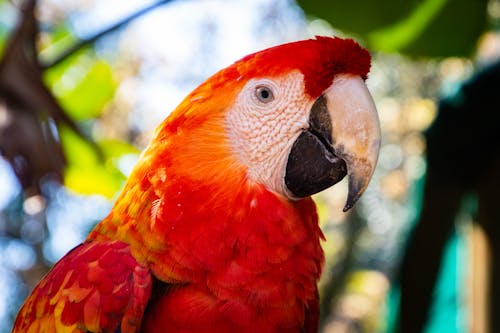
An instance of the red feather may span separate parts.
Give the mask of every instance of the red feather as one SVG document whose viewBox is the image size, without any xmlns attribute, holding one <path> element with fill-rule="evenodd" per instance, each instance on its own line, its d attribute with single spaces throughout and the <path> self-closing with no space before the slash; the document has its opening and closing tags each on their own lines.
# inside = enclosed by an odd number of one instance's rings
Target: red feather
<svg viewBox="0 0 500 333">
<path fill-rule="evenodd" d="M 87 242 L 75 248 L 56 264 L 25 302 L 15 323 L 13 332 L 55 332 L 55 327 L 59 327 L 58 332 L 115 332 L 117 328 L 121 328 L 121 333 L 130 333 L 139 332 L 143 313 L 150 296 L 152 281 L 148 268 L 138 264 L 130 254 L 128 245 L 118 241 L 108 241 L 106 242 Z"/>
<path fill-rule="evenodd" d="M 359 75 L 366 80 L 370 68 L 371 58 L 369 52 L 351 39 L 334 38 L 317 36 L 316 39 L 294 42 L 277 46 L 246 56 L 235 64 L 241 77 L 259 77 L 279 74 L 293 70 L 300 70 L 304 76 L 307 93 L 315 99 L 331 84 L 335 75 L 341 73 Z"/>
</svg>

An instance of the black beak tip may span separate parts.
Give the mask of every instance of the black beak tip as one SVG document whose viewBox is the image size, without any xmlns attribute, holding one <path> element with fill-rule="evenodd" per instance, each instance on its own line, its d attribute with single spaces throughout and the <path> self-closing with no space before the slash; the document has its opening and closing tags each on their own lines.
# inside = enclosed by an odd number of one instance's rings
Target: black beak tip
<svg viewBox="0 0 500 333">
<path fill-rule="evenodd" d="M 349 203 L 346 203 L 343 209 L 343 211 L 344 213 L 348 211 L 348 210 L 352 208 L 353 205 Z"/>
<path fill-rule="evenodd" d="M 343 210 L 344 213 L 351 209 L 353 207 L 360 197 L 361 194 L 358 192 L 352 193 L 350 189 L 348 195 L 348 196 L 345 204 Z"/>
<path fill-rule="evenodd" d="M 356 199 L 348 198 L 343 209 L 343 211 L 344 213 L 351 209 L 353 207 L 357 200 L 357 197 Z"/>
<path fill-rule="evenodd" d="M 348 176 L 348 193 L 346 202 L 342 212 L 346 212 L 354 206 L 364 192 L 368 184 L 368 178 L 365 174 L 357 175 L 351 172 Z"/>
</svg>

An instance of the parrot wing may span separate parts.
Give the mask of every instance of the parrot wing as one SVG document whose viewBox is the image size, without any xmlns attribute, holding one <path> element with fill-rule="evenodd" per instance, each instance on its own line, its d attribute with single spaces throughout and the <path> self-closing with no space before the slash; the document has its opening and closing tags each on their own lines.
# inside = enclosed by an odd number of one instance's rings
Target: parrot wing
<svg viewBox="0 0 500 333">
<path fill-rule="evenodd" d="M 139 264 L 130 253 L 129 247 L 126 243 L 118 241 L 99 241 L 83 243 L 72 250 L 61 260 L 57 263 L 24 303 L 15 322 L 13 332 L 69 332 L 73 333 L 82 332 L 116 332 L 127 333 L 138 332 L 141 326 L 142 316 L 145 310 L 151 294 L 152 284 L 152 276 L 148 268 Z"/>
</svg>

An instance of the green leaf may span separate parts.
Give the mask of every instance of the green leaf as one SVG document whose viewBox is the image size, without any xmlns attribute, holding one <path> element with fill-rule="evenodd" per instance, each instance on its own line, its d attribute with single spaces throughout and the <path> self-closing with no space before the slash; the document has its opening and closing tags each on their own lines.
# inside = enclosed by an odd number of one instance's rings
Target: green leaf
<svg viewBox="0 0 500 333">
<path fill-rule="evenodd" d="M 420 36 L 426 28 L 436 17 L 446 4 L 448 0 L 425 0 L 415 7 L 411 13 L 394 24 L 387 26 L 368 34 L 368 38 L 372 45 L 378 49 L 384 51 L 390 51 L 394 52 L 408 46 Z"/>
<path fill-rule="evenodd" d="M 100 194 L 108 198 L 112 198 L 122 186 L 125 178 L 118 171 L 114 172 L 105 167 L 100 165 L 96 165 L 91 168 L 83 168 L 76 166 L 71 166 L 71 165 L 66 168 L 65 173 L 64 180 L 66 187 L 78 193 L 87 195 L 94 194 Z"/>
<path fill-rule="evenodd" d="M 117 85 L 113 78 L 110 66 L 105 62 L 87 54 L 80 54 L 77 56 L 71 57 L 61 64 L 47 71 L 45 77 L 47 84 L 49 85 L 63 107 L 71 118 L 77 120 L 81 120 L 94 118 L 100 115 L 107 103 L 112 99 Z"/>
<path fill-rule="evenodd" d="M 475 50 L 478 40 L 481 35 L 487 28 L 487 0 L 448 0 L 441 10 L 437 13 L 422 32 L 412 42 L 402 49 L 404 53 L 412 55 L 423 56 L 440 57 L 459 56 L 470 57 Z"/>
<path fill-rule="evenodd" d="M 136 147 L 124 141 L 108 139 L 109 140 L 103 140 L 98 143 L 105 156 L 109 158 L 116 158 L 126 154 L 138 154 L 141 152 Z"/>
<path fill-rule="evenodd" d="M 73 132 L 65 128 L 61 128 L 61 138 L 68 165 L 65 171 L 64 180 L 65 185 L 70 189 L 78 193 L 85 194 L 101 194 L 111 199 L 123 185 L 126 177 L 119 170 L 117 166 L 118 158 L 123 155 L 128 154 L 137 154 L 139 150 L 127 143 L 116 140 L 108 140 L 97 142 L 104 156 L 102 161 L 98 156 L 95 150 L 86 142 Z"/>
<path fill-rule="evenodd" d="M 359 35 L 372 50 L 391 52 L 399 52 L 414 56 L 431 56 L 435 57 L 458 56 L 470 56 L 475 48 L 478 38 L 487 27 L 487 0 L 411 0 L 407 1 L 397 0 L 359 0 L 355 1 L 347 0 L 328 1 L 316 0 L 298 0 L 299 4 L 307 14 L 325 19 L 335 28 L 352 34 Z"/>
<path fill-rule="evenodd" d="M 44 32 L 43 37 L 45 38 L 41 38 L 38 46 L 39 52 L 39 57 L 42 63 L 55 57 L 63 53 L 73 45 L 77 41 L 75 37 L 69 29 L 67 25 L 59 25 L 54 27 L 48 32 Z"/>
</svg>

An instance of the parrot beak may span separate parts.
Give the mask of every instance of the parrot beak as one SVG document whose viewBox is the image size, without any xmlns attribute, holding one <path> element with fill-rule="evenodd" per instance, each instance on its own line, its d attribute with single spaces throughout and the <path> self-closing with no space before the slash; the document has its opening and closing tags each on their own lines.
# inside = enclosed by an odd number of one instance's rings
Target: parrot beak
<svg viewBox="0 0 500 333">
<path fill-rule="evenodd" d="M 364 192 L 372 176 L 378 157 L 380 145 L 380 127 L 376 107 L 363 79 L 358 76 L 344 74 L 336 77 L 332 83 L 314 103 L 309 116 L 309 127 L 302 132 L 293 144 L 287 162 L 285 178 L 285 185 L 294 197 L 305 197 L 321 191 L 337 183 L 347 175 L 348 179 L 348 196 L 343 211 L 350 209 Z"/>
</svg>

